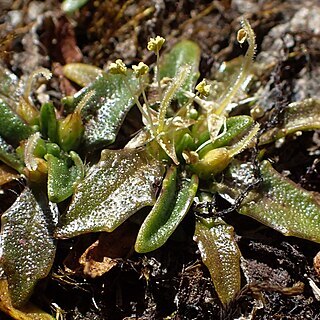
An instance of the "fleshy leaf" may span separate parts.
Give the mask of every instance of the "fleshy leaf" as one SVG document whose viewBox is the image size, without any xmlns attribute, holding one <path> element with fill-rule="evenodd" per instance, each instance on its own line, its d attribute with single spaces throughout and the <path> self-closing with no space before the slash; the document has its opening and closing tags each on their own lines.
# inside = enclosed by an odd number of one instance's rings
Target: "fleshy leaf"
<svg viewBox="0 0 320 320">
<path fill-rule="evenodd" d="M 99 77 L 102 75 L 105 75 L 105 72 L 101 69 L 97 67 L 88 64 L 78 63 L 69 63 L 63 67 L 63 72 L 65 76 L 79 85 L 83 87 L 90 85 L 93 82 Z"/>
<path fill-rule="evenodd" d="M 134 104 L 134 100 L 130 91 L 124 83 L 121 75 L 107 74 L 100 77 L 88 86 L 84 88 L 75 95 L 71 105 L 74 107 L 80 103 L 83 98 L 90 92 L 93 91 L 94 93 L 90 99 L 82 109 L 82 114 L 85 124 L 85 129 L 83 138 L 84 146 L 90 151 L 94 148 L 102 148 L 114 142 L 119 129 L 127 113 Z M 138 80 L 132 74 L 128 74 L 127 78 L 132 88 L 139 88 Z"/>
<path fill-rule="evenodd" d="M 150 157 L 144 150 L 141 151 L 126 149 L 124 150 L 104 150 L 98 163 L 90 168 L 84 180 L 77 186 L 71 203 L 67 213 L 62 217 L 59 225 L 56 231 L 56 236 L 60 238 L 69 238 L 83 233 L 104 231 L 111 232 L 142 207 L 154 204 L 155 200 L 155 190 L 154 186 L 157 182 L 162 179 L 163 167 L 160 162 Z"/>
<path fill-rule="evenodd" d="M 46 138 L 47 138 L 52 142 L 56 143 L 58 140 L 57 132 L 58 122 L 56 118 L 55 109 L 53 104 L 51 103 L 46 103 L 41 106 L 40 113 L 40 125 L 41 133 L 45 139 Z"/>
<path fill-rule="evenodd" d="M 0 95 L 6 97 L 10 100 L 15 101 L 16 104 L 19 100 L 19 99 L 23 92 L 23 89 L 21 83 L 16 75 L 0 64 L 0 79 L 1 83 L 0 90 Z"/>
<path fill-rule="evenodd" d="M 209 271 L 216 291 L 222 303 L 226 305 L 233 299 L 235 295 L 240 289 L 241 284 L 240 269 L 240 251 L 235 241 L 233 227 L 226 224 L 220 219 L 219 222 L 215 222 L 208 225 L 203 221 L 197 221 L 195 230 L 194 239 L 197 242 L 202 259 Z"/>
<path fill-rule="evenodd" d="M 82 162 L 80 158 L 75 152 L 70 152 L 71 156 L 75 163 L 75 165 L 69 167 L 66 159 L 60 159 L 48 153 L 45 157 L 48 163 L 48 196 L 50 201 L 55 202 L 60 202 L 66 199 L 73 194 L 75 184 L 79 182 L 83 178 L 84 172 L 83 166 Z"/>
<path fill-rule="evenodd" d="M 260 138 L 260 144 L 265 144 L 286 136 L 286 135 L 291 134 L 298 131 L 313 130 L 320 129 L 320 99 L 307 99 L 306 100 L 289 104 L 283 111 L 283 122 L 281 126 L 272 129 L 263 134 Z"/>
<path fill-rule="evenodd" d="M 289 179 L 283 176 L 274 169 L 268 161 L 263 161 L 260 168 L 263 181 L 260 187 L 255 191 L 251 191 L 238 210 L 242 214 L 247 215 L 276 230 L 287 236 L 295 236 L 320 243 L 320 205 L 318 199 L 318 194 L 306 190 L 300 187 Z M 217 190 L 223 197 L 232 202 L 238 195 L 239 187 L 243 188 L 254 181 L 251 166 L 244 164 L 240 165 L 234 164 L 230 169 L 230 175 L 224 181 L 223 185 L 218 186 Z"/>
<path fill-rule="evenodd" d="M 64 0 L 62 3 L 62 10 L 67 13 L 71 13 L 79 9 L 86 4 L 89 0 Z"/>
<path fill-rule="evenodd" d="M 27 139 L 32 132 L 32 129 L 21 119 L 14 113 L 4 100 L 0 99 L 0 134 L 4 139 L 10 143 L 18 145 L 21 140 Z"/>
<path fill-rule="evenodd" d="M 34 305 L 30 303 L 28 303 L 24 306 L 18 310 L 12 306 L 12 303 L 9 295 L 8 288 L 8 284 L 6 280 L 0 280 L 0 310 L 8 315 L 13 319 L 20 320 L 55 320 L 52 316 L 44 312 Z"/>
<path fill-rule="evenodd" d="M 194 174 L 190 181 L 182 183 L 180 190 L 176 191 L 177 185 L 177 167 L 172 167 L 168 170 L 165 180 L 164 178 L 162 189 L 159 197 L 153 208 L 143 223 L 138 234 L 135 246 L 135 250 L 141 253 L 155 250 L 163 245 L 173 233 L 189 210 L 189 209 L 193 202 L 198 186 L 198 177 Z"/>
<path fill-rule="evenodd" d="M 199 46 L 195 43 L 189 40 L 184 40 L 174 45 L 170 52 L 166 54 L 161 62 L 160 67 L 160 77 L 161 79 L 165 77 L 174 78 L 177 76 L 181 68 L 186 65 L 189 65 L 191 68 L 190 72 L 187 78 L 181 88 L 177 93 L 176 96 L 179 103 L 181 105 L 189 99 L 184 95 L 183 90 L 192 92 L 199 76 L 199 74 L 200 50 Z"/>
<path fill-rule="evenodd" d="M 54 205 L 46 203 L 45 198 L 37 199 L 32 192 L 27 186 L 13 205 L 2 215 L 1 222 L 2 226 L 1 241 L 1 257 L 0 262 L 8 281 L 10 297 L 13 305 L 18 307 L 25 304 L 31 294 L 36 283 L 40 279 L 46 277 L 50 270 L 52 265 L 55 253 L 56 247 L 53 237 L 53 230 L 57 220 L 58 211 Z"/>
<path fill-rule="evenodd" d="M 249 116 L 242 115 L 240 116 L 229 117 L 226 121 L 226 132 L 215 140 L 214 143 L 209 143 L 204 145 L 198 152 L 201 159 L 207 152 L 213 149 L 229 145 L 233 142 L 238 141 L 242 138 L 244 134 L 254 123 L 253 119 Z"/>
<path fill-rule="evenodd" d="M 14 149 L 14 148 L 4 141 L 0 135 L 0 160 L 12 168 L 18 171 L 18 172 L 22 172 L 24 166 L 23 162 L 19 158 Z"/>
</svg>

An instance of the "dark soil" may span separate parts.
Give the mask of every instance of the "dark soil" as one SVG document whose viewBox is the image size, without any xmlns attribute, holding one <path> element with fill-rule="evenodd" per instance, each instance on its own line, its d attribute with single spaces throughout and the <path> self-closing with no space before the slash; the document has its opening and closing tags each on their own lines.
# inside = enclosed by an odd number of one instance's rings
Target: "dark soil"
<svg viewBox="0 0 320 320">
<path fill-rule="evenodd" d="M 69 17 L 62 14 L 58 1 L 13 1 L 1 0 L 0 5 L 0 58 L 7 67 L 20 76 L 25 76 L 40 66 L 53 70 L 54 76 L 46 90 L 52 100 L 58 102 L 61 97 L 72 93 L 79 89 L 62 76 L 61 65 L 70 62 L 85 62 L 104 68 L 117 58 L 122 58 L 127 65 L 142 61 L 153 63 L 153 56 L 145 49 L 149 37 L 159 35 L 165 36 L 167 49 L 181 38 L 191 39 L 199 44 L 202 50 L 200 70 L 202 77 L 212 78 L 222 62 L 239 56 L 243 51 L 236 42 L 235 36 L 242 15 L 249 19 L 257 37 L 257 61 L 264 65 L 264 72 L 259 80 L 261 88 L 261 105 L 267 110 L 273 110 L 274 120 L 281 121 L 281 108 L 291 102 L 310 97 L 320 97 L 320 5 L 317 0 L 309 1 L 290 0 L 286 1 L 223 0 L 219 1 L 164 0 L 142 1 L 91 1 L 79 11 Z M 59 242 L 55 263 L 51 274 L 39 283 L 32 298 L 33 302 L 48 312 L 55 314 L 58 306 L 65 319 L 162 319 L 250 319 L 320 319 L 320 298 L 313 286 L 320 286 L 320 279 L 313 266 L 313 260 L 320 248 L 319 244 L 291 237 L 286 237 L 250 219 L 233 212 L 225 218 L 234 227 L 242 254 L 243 289 L 228 308 L 222 308 L 213 287 L 209 273 L 202 263 L 193 238 L 194 216 L 191 211 L 172 238 L 164 247 L 145 255 L 138 255 L 132 251 L 132 237 L 125 237 L 128 251 L 116 260 L 117 265 L 104 275 L 95 278 L 85 275 L 77 261 L 84 251 L 98 239 L 99 235 L 85 236 Z M 281 147 L 270 146 L 267 156 L 275 162 L 275 168 L 308 190 L 320 192 L 319 165 L 319 132 L 309 132 L 287 140 Z M 1 196 L 0 212 L 4 211 L 15 200 L 12 191 L 16 187 L 11 185 L 5 187 Z M 303 282 L 304 290 L 295 290 L 293 286 Z M 228 205 L 218 198 L 218 206 L 225 209 Z M 6 319 L 5 315 L 0 314 L 0 319 Z M 131 228 L 129 234 L 135 235 Z"/>
</svg>

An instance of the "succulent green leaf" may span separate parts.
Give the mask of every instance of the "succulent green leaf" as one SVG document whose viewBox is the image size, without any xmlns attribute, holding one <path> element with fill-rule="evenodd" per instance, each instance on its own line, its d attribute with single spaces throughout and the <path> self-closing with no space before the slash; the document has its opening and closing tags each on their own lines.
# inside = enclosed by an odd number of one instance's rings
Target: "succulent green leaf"
<svg viewBox="0 0 320 320">
<path fill-rule="evenodd" d="M 42 195 L 36 198 L 30 188 L 26 187 L 13 205 L 2 215 L 1 222 L 2 226 L 1 235 L 1 255 L 0 264 L 4 271 L 7 278 L 11 300 L 13 305 L 18 307 L 26 303 L 32 292 L 35 285 L 39 279 L 46 277 L 51 268 L 55 254 L 56 246 L 53 236 L 53 230 L 57 222 L 58 214 L 56 206 L 47 202 Z"/>
<path fill-rule="evenodd" d="M 55 318 L 40 309 L 36 306 L 31 303 L 28 303 L 18 309 L 12 306 L 10 296 L 8 290 L 8 282 L 4 279 L 0 279 L 0 311 L 2 311 L 13 319 L 18 320 L 54 320 Z"/>
<path fill-rule="evenodd" d="M 30 127 L 17 116 L 11 109 L 4 100 L 0 99 L 0 134 L 5 140 L 14 145 L 18 145 L 20 141 L 28 138 L 33 132 L 32 128 Z"/>
<path fill-rule="evenodd" d="M 89 85 L 102 75 L 105 75 L 104 71 L 101 69 L 97 67 L 88 64 L 78 63 L 69 63 L 63 67 L 63 72 L 65 76 L 82 87 L 88 86 Z"/>
<path fill-rule="evenodd" d="M 317 193 L 310 192 L 300 187 L 289 179 L 283 176 L 274 169 L 268 161 L 263 161 L 260 168 L 263 181 L 260 187 L 256 190 L 249 193 L 238 210 L 242 214 L 247 215 L 276 230 L 287 236 L 295 236 L 320 243 L 320 208 L 319 197 Z M 237 196 L 239 192 L 239 185 L 243 188 L 252 182 L 252 166 L 244 164 L 233 164 L 230 168 L 230 176 L 224 180 L 224 186 L 218 186 L 218 192 L 228 200 L 233 201 Z"/>
<path fill-rule="evenodd" d="M 41 106 L 40 113 L 40 127 L 43 138 L 47 138 L 51 141 L 49 142 L 54 142 L 54 143 L 58 141 L 57 133 L 57 129 L 58 123 L 56 118 L 55 109 L 52 103 L 46 103 Z"/>
<path fill-rule="evenodd" d="M 89 0 L 64 0 L 62 3 L 62 10 L 67 13 L 71 13 L 79 9 L 86 4 Z"/>
<path fill-rule="evenodd" d="M 47 154 L 45 158 L 48 164 L 48 196 L 50 201 L 57 203 L 62 201 L 66 199 L 73 194 L 74 190 L 76 184 L 83 179 L 84 171 L 82 162 L 79 156 L 74 152 L 70 152 L 71 155 L 75 164 L 69 168 L 68 164 L 67 159 L 61 159 L 51 154 Z"/>
<path fill-rule="evenodd" d="M 262 188 L 255 199 L 241 207 L 240 213 L 250 216 L 288 236 L 295 236 L 318 242 L 320 242 L 320 203 L 313 193 L 307 191 L 301 188 L 290 180 L 284 177 L 275 170 L 274 170 L 269 162 L 264 161 L 261 166 L 261 172 L 263 180 Z"/>
<path fill-rule="evenodd" d="M 0 160 L 12 168 L 16 170 L 21 173 L 22 173 L 24 166 L 23 162 L 21 160 L 16 153 L 13 147 L 10 145 L 0 136 Z"/>
<path fill-rule="evenodd" d="M 216 291 L 222 303 L 226 305 L 231 302 L 235 295 L 240 289 L 241 284 L 240 269 L 240 252 L 234 237 L 233 227 L 225 224 L 221 219 L 210 226 L 199 220 L 196 224 L 194 239 L 197 243 L 202 259 L 209 271 Z"/>
<path fill-rule="evenodd" d="M 182 182 L 181 188 L 177 191 L 177 167 L 171 167 L 168 171 L 164 180 L 163 183 L 161 192 L 154 206 L 149 214 L 146 218 L 141 227 L 138 234 L 135 246 L 135 250 L 141 253 L 155 250 L 163 245 L 173 233 L 189 210 L 198 188 L 198 177 L 194 174 L 190 180 Z"/>
<path fill-rule="evenodd" d="M 88 86 L 84 88 L 75 95 L 72 103 L 74 107 L 81 102 L 81 101 L 89 92 L 94 91 L 94 93 L 90 99 L 82 109 L 82 114 L 85 124 L 85 129 L 83 138 L 84 146 L 91 151 L 96 148 L 102 148 L 114 142 L 119 129 L 127 113 L 134 104 L 134 100 L 131 93 L 125 84 L 121 75 L 108 74 L 101 76 Z M 138 78 L 137 80 L 132 73 L 127 73 L 128 81 L 132 88 L 139 88 Z M 140 89 L 134 93 L 140 94 Z"/>
<path fill-rule="evenodd" d="M 56 231 L 56 236 L 60 238 L 69 238 L 83 233 L 104 231 L 111 232 L 137 211 L 145 206 L 153 205 L 155 201 L 155 185 L 162 180 L 163 166 L 160 162 L 152 158 L 143 150 L 134 150 L 127 149 L 123 150 L 106 150 L 102 151 L 101 158 L 99 162 L 91 167 L 82 182 L 77 185 L 72 201 L 66 214 L 61 217 L 60 223 Z"/>
<path fill-rule="evenodd" d="M 0 89 L 0 95 L 6 97 L 11 100 L 18 102 L 20 97 L 21 96 L 23 91 L 21 83 L 19 81 L 18 77 L 13 73 L 7 69 L 5 68 L 0 64 L 0 80 L 1 84 Z"/>
<path fill-rule="evenodd" d="M 75 111 L 70 114 L 65 118 L 58 121 L 57 134 L 58 132 L 58 141 L 59 145 L 64 151 L 68 152 L 72 150 L 76 150 L 79 146 L 83 135 L 84 129 L 80 113 Z"/>
<path fill-rule="evenodd" d="M 299 102 L 295 102 L 290 104 L 284 109 L 283 116 L 283 121 L 280 127 L 273 128 L 262 135 L 259 140 L 260 144 L 265 144 L 286 136 L 293 133 L 298 131 L 315 130 L 320 129 L 320 100 L 311 98 Z"/>
<path fill-rule="evenodd" d="M 165 77 L 174 78 L 177 76 L 183 66 L 188 65 L 191 67 L 190 72 L 181 88 L 177 91 L 176 97 L 180 105 L 183 105 L 189 99 L 184 95 L 183 90 L 192 92 L 199 76 L 200 51 L 200 47 L 195 43 L 189 40 L 184 40 L 179 42 L 171 49 L 169 53 L 165 54 L 160 64 L 160 77 L 161 79 Z"/>
<path fill-rule="evenodd" d="M 222 136 L 217 138 L 213 143 L 206 144 L 203 148 L 200 149 L 198 153 L 200 158 L 201 158 L 212 149 L 223 147 L 229 145 L 235 141 L 239 141 L 246 131 L 253 125 L 254 121 L 250 116 L 240 115 L 242 116 L 237 116 L 231 117 L 226 120 L 226 132 Z M 208 134 L 208 140 L 209 138 L 209 132 Z"/>
<path fill-rule="evenodd" d="M 195 145 L 193 137 L 191 136 L 189 132 L 183 133 L 187 130 L 181 130 L 181 134 L 178 135 L 175 140 L 177 141 L 175 144 L 175 151 L 178 157 L 182 158 L 182 152 L 185 150 L 193 150 L 195 149 Z"/>
</svg>

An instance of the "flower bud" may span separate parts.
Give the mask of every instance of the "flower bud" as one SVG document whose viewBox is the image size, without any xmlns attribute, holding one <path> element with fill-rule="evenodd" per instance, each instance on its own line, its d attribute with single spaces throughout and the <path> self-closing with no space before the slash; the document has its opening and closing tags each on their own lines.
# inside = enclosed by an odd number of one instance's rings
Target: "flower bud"
<svg viewBox="0 0 320 320">
<path fill-rule="evenodd" d="M 109 72 L 112 74 L 119 74 L 126 75 L 127 71 L 127 67 L 126 66 L 121 59 L 118 59 L 114 62 L 116 63 L 111 63 L 109 67 Z"/>
<path fill-rule="evenodd" d="M 150 51 L 159 52 L 163 45 L 165 41 L 165 39 L 164 38 L 160 36 L 156 36 L 156 38 L 150 38 L 150 39 L 147 45 L 147 49 Z"/>
<path fill-rule="evenodd" d="M 218 148 L 210 151 L 201 159 L 196 163 L 190 166 L 191 170 L 198 175 L 201 179 L 208 179 L 221 172 L 229 165 L 231 158 L 229 152 L 227 148 Z"/>
<path fill-rule="evenodd" d="M 139 79 L 139 77 L 144 75 L 148 73 L 149 69 L 149 68 L 145 63 L 141 62 L 140 61 L 138 65 L 133 65 L 132 68 L 137 79 L 138 77 Z"/>
</svg>

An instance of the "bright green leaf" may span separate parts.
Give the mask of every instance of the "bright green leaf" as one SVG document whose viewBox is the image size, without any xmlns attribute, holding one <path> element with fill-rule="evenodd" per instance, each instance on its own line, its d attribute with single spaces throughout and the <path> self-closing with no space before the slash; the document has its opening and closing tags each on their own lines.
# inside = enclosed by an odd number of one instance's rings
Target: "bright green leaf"
<svg viewBox="0 0 320 320">
<path fill-rule="evenodd" d="M 27 186 L 13 205 L 2 215 L 1 222 L 2 226 L 1 241 L 1 265 L 7 278 L 11 300 L 13 305 L 18 307 L 26 303 L 32 292 L 35 285 L 39 279 L 46 277 L 51 268 L 55 254 L 56 246 L 53 236 L 53 230 L 57 221 L 58 212 L 55 206 L 49 203 L 44 199 L 37 199 L 32 192 Z"/>
<path fill-rule="evenodd" d="M 28 125 L 13 112 L 6 102 L 0 99 L 0 135 L 7 141 L 15 145 L 18 145 L 20 141 L 28 138 L 33 131 Z"/>
<path fill-rule="evenodd" d="M 81 234 L 91 232 L 106 231 L 111 232 L 142 207 L 155 204 L 155 185 L 157 181 L 162 179 L 163 167 L 161 163 L 150 157 L 145 151 L 127 150 L 104 150 L 98 163 L 90 168 L 86 176 L 81 183 L 77 186 L 71 203 L 67 213 L 62 217 L 58 228 L 56 232 L 57 237 L 62 238 L 72 237 Z"/>
<path fill-rule="evenodd" d="M 223 135 L 219 137 L 212 143 L 207 144 L 202 148 L 198 152 L 200 159 L 208 152 L 213 149 L 223 147 L 231 144 L 235 142 L 240 140 L 248 129 L 253 126 L 254 120 L 248 116 L 243 115 L 231 117 L 226 120 L 226 131 Z M 208 140 L 209 138 L 209 132 L 208 134 Z"/>
<path fill-rule="evenodd" d="M 198 177 L 194 174 L 190 181 L 184 181 L 180 189 L 177 191 L 177 167 L 171 167 L 168 171 L 166 177 L 163 182 L 162 189 L 157 201 L 149 214 L 143 223 L 138 234 L 135 246 L 135 250 L 141 253 L 155 250 L 163 245 L 173 233 L 189 210 L 189 209 L 193 202 L 198 186 Z"/>
<path fill-rule="evenodd" d="M 56 117 L 54 105 L 51 103 L 46 103 L 41 106 L 40 113 L 40 126 L 41 132 L 44 138 L 47 138 L 52 142 L 56 143 L 58 140 L 57 131 L 58 123 Z"/>
<path fill-rule="evenodd" d="M 215 289 L 222 303 L 226 305 L 231 302 L 235 295 L 240 289 L 241 284 L 240 269 L 240 251 L 235 241 L 233 227 L 226 224 L 221 220 L 218 221 L 210 225 L 197 220 L 196 225 L 194 239 L 197 242 L 202 260 L 208 269 L 210 273 Z"/>
<path fill-rule="evenodd" d="M 79 156 L 75 152 L 71 152 L 72 159 L 77 163 L 70 167 L 68 166 L 67 159 L 61 159 L 51 154 L 46 154 L 45 158 L 48 164 L 48 196 L 50 201 L 58 203 L 66 199 L 73 194 L 74 189 L 76 184 L 82 179 L 84 174 L 84 170 L 82 162 Z"/>
</svg>

